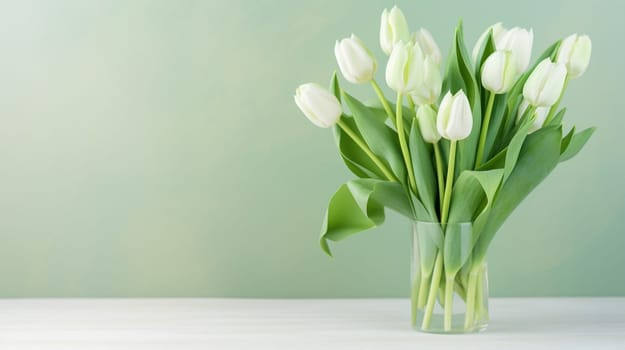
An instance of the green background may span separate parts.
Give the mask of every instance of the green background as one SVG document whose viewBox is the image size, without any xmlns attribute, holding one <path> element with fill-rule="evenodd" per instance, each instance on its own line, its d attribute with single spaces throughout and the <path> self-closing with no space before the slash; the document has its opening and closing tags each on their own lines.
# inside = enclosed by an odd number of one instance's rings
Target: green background
<svg viewBox="0 0 625 350">
<path fill-rule="evenodd" d="M 326 84 L 336 66 L 333 54 L 334 41 L 353 32 L 360 36 L 382 61 L 378 35 L 380 12 L 394 3 L 379 1 L 71 1 L 6 1 L 0 8 L 0 297 L 68 296 L 184 296 L 329 297 L 408 296 L 409 223 L 393 213 L 383 227 L 334 245 L 335 259 L 327 258 L 318 247 L 318 233 L 329 196 L 350 177 L 336 152 L 331 131 L 313 127 L 296 108 L 292 96 L 298 84 L 310 81 Z M 572 32 L 588 33 L 593 39 L 593 59 L 586 75 L 572 82 L 563 103 L 570 109 L 565 123 L 599 127 L 595 135 L 578 157 L 560 166 L 515 212 L 496 237 L 489 254 L 491 295 L 499 296 L 625 295 L 625 177 L 624 150 L 625 146 L 624 50 L 623 2 L 557 1 L 398 1 L 413 29 L 428 27 L 445 53 L 450 45 L 455 25 L 462 16 L 470 47 L 484 27 L 497 21 L 534 28 L 534 57 L 552 42 Z M 344 86 L 363 99 L 375 96 L 367 86 Z M 382 83 L 385 62 L 380 63 L 378 78 Z"/>
</svg>

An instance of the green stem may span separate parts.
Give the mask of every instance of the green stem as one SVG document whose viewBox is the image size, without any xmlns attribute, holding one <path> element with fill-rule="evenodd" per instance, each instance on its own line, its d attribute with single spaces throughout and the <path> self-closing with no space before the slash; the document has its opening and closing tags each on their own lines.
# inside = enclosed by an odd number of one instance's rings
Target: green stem
<svg viewBox="0 0 625 350">
<path fill-rule="evenodd" d="M 438 142 L 433 145 L 434 149 L 436 166 L 437 174 L 438 192 L 439 196 L 439 205 L 442 214 L 443 197 L 444 191 L 444 176 L 443 172 L 442 157 L 439 144 Z"/>
<path fill-rule="evenodd" d="M 489 97 L 484 117 L 484 121 L 480 133 L 476 159 L 475 168 L 477 168 L 481 165 L 483 160 L 487 135 L 494 102 L 496 96 L 493 92 L 489 92 Z"/>
<path fill-rule="evenodd" d="M 442 270 L 443 260 L 442 254 L 442 250 L 439 250 L 437 254 L 435 264 L 431 281 L 431 284 L 422 324 L 422 329 L 426 330 L 430 328 L 432 314 L 438 291 L 439 287 Z"/>
<path fill-rule="evenodd" d="M 477 291 L 476 295 L 477 299 L 479 315 L 479 321 L 488 321 L 489 316 L 488 314 L 487 301 L 483 300 L 487 297 L 488 290 L 487 292 L 487 286 L 485 286 L 486 269 L 486 265 L 483 263 L 481 266 L 480 271 L 477 282 Z"/>
<path fill-rule="evenodd" d="M 422 275 L 420 282 L 418 296 L 417 305 L 419 309 L 426 305 L 427 291 L 428 286 L 427 285 L 430 280 L 429 277 L 431 276 L 426 276 Z"/>
<path fill-rule="evenodd" d="M 384 164 L 369 148 L 364 141 L 343 121 L 339 119 L 338 126 L 363 150 L 383 173 L 389 181 L 394 182 L 399 182 L 397 178 L 393 174 Z"/>
<path fill-rule="evenodd" d="M 371 79 L 371 84 L 379 99 L 389 118 L 396 127 L 396 119 L 391 107 L 390 106 L 381 89 L 375 79 Z"/>
<path fill-rule="evenodd" d="M 475 315 L 476 320 L 478 320 L 482 319 L 484 310 L 483 301 L 483 270 L 484 269 L 480 268 L 480 271 L 477 277 L 476 282 L 476 289 L 475 298 L 476 296 L 475 305 Z"/>
<path fill-rule="evenodd" d="M 474 318 L 476 295 L 476 282 L 477 276 L 479 272 L 479 266 L 474 266 L 471 270 L 468 281 L 466 305 L 465 322 L 464 326 L 465 330 L 469 330 L 473 326 L 474 322 Z"/>
<path fill-rule="evenodd" d="M 457 141 L 453 140 L 450 144 L 448 167 L 445 188 L 443 200 L 443 204 L 441 214 L 441 222 L 443 225 L 447 223 L 448 216 L 452 189 L 454 180 L 455 164 Z"/>
<path fill-rule="evenodd" d="M 417 191 L 415 178 L 413 169 L 411 161 L 405 134 L 402 113 L 402 109 L 403 105 L 402 100 L 403 98 L 401 93 L 397 93 L 396 115 L 396 119 L 397 131 L 400 145 L 405 165 L 407 169 L 409 180 L 409 184 L 411 189 L 414 193 L 418 195 Z"/>
<path fill-rule="evenodd" d="M 466 302 L 466 293 L 465 288 L 461 279 L 460 278 L 459 274 L 456 274 L 456 278 L 454 288 L 454 290 L 462 300 L 462 301 Z"/>
<path fill-rule="evenodd" d="M 457 141 L 452 141 L 450 147 L 450 152 L 449 156 L 447 178 L 445 186 L 445 191 L 443 201 L 443 206 L 441 212 L 441 223 L 444 229 L 447 222 L 454 178 L 455 166 L 455 160 Z M 452 313 L 453 281 L 456 275 L 451 275 L 447 277 L 447 281 L 445 290 L 444 323 L 444 328 L 446 332 L 451 330 Z"/>
<path fill-rule="evenodd" d="M 418 300 L 419 296 L 417 286 L 420 285 L 423 278 L 418 274 L 414 281 L 413 280 L 411 291 L 411 320 L 413 327 L 416 326 L 417 314 L 419 306 L 418 304 Z"/>
<path fill-rule="evenodd" d="M 569 78 L 568 74 L 565 79 L 561 94 L 556 102 L 553 106 L 551 106 L 548 116 L 544 122 L 543 125 L 549 125 L 555 116 L 556 113 L 560 103 L 565 91 L 568 86 Z"/>
<path fill-rule="evenodd" d="M 409 95 L 407 95 L 407 99 L 409 108 L 416 113 L 415 106 L 415 104 L 411 96 Z"/>
<path fill-rule="evenodd" d="M 453 296 L 454 282 L 455 276 L 450 277 L 448 276 L 446 280 L 445 292 L 444 327 L 444 331 L 451 331 L 452 323 L 452 312 Z"/>
<path fill-rule="evenodd" d="M 443 251 L 441 246 L 438 252 L 436 258 L 434 270 L 432 276 L 430 289 L 423 320 L 422 329 L 427 330 L 430 325 L 433 310 L 441 278 L 443 262 Z M 457 141 L 451 141 L 448 165 L 447 178 L 445 186 L 441 216 L 441 225 L 444 227 L 447 222 L 448 217 L 455 170 L 455 160 L 457 144 Z M 445 303 L 445 311 L 446 315 L 451 315 L 451 311 L 452 303 Z M 446 294 L 447 292 L 447 285 L 450 285 L 453 289 L 453 278 L 450 284 L 446 283 Z"/>
</svg>

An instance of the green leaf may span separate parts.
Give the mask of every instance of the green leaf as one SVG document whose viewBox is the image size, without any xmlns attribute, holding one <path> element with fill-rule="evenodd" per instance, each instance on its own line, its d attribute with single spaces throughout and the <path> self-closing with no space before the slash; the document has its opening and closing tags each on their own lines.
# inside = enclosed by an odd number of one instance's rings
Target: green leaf
<svg viewBox="0 0 625 350">
<path fill-rule="evenodd" d="M 365 101 L 365 105 L 375 112 L 376 116 L 380 119 L 385 122 L 390 119 L 388 116 L 379 99 L 374 99 L 370 101 Z M 402 108 L 402 114 L 404 122 L 404 127 L 406 131 L 406 136 L 408 136 L 413 120 L 415 120 L 415 110 L 408 107 L 404 105 Z M 393 102 L 387 100 L 388 103 L 394 114 L 396 110 L 396 104 Z"/>
<path fill-rule="evenodd" d="M 484 151 L 484 159 L 488 160 L 493 152 L 496 145 L 500 130 L 504 122 L 504 118 L 507 106 L 507 94 L 500 94 L 496 96 L 494 102 L 488 131 L 485 144 Z"/>
<path fill-rule="evenodd" d="M 463 170 L 472 169 L 474 165 L 482 118 L 481 111 L 481 107 L 480 90 L 473 74 L 474 70 L 471 64 L 471 60 L 464 43 L 462 21 L 457 26 L 455 33 L 455 40 L 449 55 L 446 77 L 443 84 L 443 94 L 448 90 L 452 93 L 456 93 L 460 88 L 464 91 L 469 101 L 473 115 L 473 124 L 471 134 L 465 139 L 458 142 L 458 147 L 456 165 L 456 174 L 460 174 Z"/>
<path fill-rule="evenodd" d="M 507 148 L 502 150 L 493 157 L 487 162 L 481 165 L 477 170 L 486 170 L 499 169 L 499 168 L 503 169 L 505 165 L 505 163 Z"/>
<path fill-rule="evenodd" d="M 560 162 L 563 162 L 575 156 L 580 151 L 590 138 L 597 128 L 592 127 L 584 130 L 578 133 L 573 135 L 568 145 L 561 155 L 560 158 Z"/>
<path fill-rule="evenodd" d="M 363 138 L 374 154 L 380 157 L 391 168 L 393 172 L 401 181 L 405 181 L 406 175 L 406 169 L 401 154 L 397 133 L 378 119 L 372 110 L 353 97 L 344 92 L 343 95 L 345 102 L 353 114 L 354 119 L 358 129 Z"/>
<path fill-rule="evenodd" d="M 566 112 L 566 108 L 563 108 L 555 115 L 549 124 L 549 126 L 557 126 L 561 124 L 562 124 L 563 119 Z"/>
<path fill-rule="evenodd" d="M 525 121 L 521 126 L 515 134 L 511 140 L 507 148 L 506 152 L 506 156 L 504 168 L 504 172 L 503 181 L 505 182 L 508 178 L 516 165 L 522 147 L 524 142 L 528 135 L 528 133 L 532 126 L 532 123 L 529 121 Z"/>
<path fill-rule="evenodd" d="M 404 123 L 404 128 L 406 132 L 406 136 L 408 136 L 410 132 L 413 123 L 416 119 L 416 115 L 415 110 L 410 108 L 407 106 L 402 106 L 402 115 Z M 390 106 L 395 113 L 396 110 L 396 103 L 392 102 L 388 102 Z"/>
<path fill-rule="evenodd" d="M 575 133 L 575 126 L 573 126 L 566 136 L 563 137 L 561 144 L 561 154 L 565 152 L 569 145 L 572 138 Z"/>
<path fill-rule="evenodd" d="M 335 140 L 341 156 L 345 164 L 352 173 L 361 178 L 373 178 L 386 180 L 386 178 L 379 168 L 363 150 L 339 127 L 335 125 L 334 132 Z M 362 137 L 357 129 L 353 118 L 349 116 L 343 115 L 341 118 L 343 122 L 349 126 L 355 133 Z"/>
<path fill-rule="evenodd" d="M 334 132 L 335 140 L 341 156 L 348 169 L 357 176 L 361 178 L 374 178 L 385 179 L 385 176 L 370 158 L 339 126 L 334 126 Z M 330 90 L 341 102 L 341 91 L 338 80 L 336 70 L 331 77 Z M 354 121 L 352 117 L 343 114 L 341 118 L 355 133 L 362 137 L 357 129 Z"/>
<path fill-rule="evenodd" d="M 523 95 L 519 95 L 514 98 L 512 98 L 510 94 L 507 94 L 508 102 L 506 108 L 504 120 L 503 124 L 498 133 L 496 143 L 496 147 L 490 153 L 498 152 L 507 147 L 511 139 L 514 134 L 514 128 L 516 124 L 518 111 L 523 99 Z M 514 100 L 512 104 L 510 99 Z"/>
<path fill-rule="evenodd" d="M 473 257 L 476 264 L 484 261 L 488 247 L 497 231 L 513 211 L 532 190 L 555 168 L 559 161 L 562 132 L 561 127 L 545 127 L 529 135 L 523 145 L 514 170 L 505 183 L 502 184 L 484 221 L 480 226 L 479 238 L 475 244 Z"/>
<path fill-rule="evenodd" d="M 374 116 L 381 122 L 386 124 L 386 120 L 390 120 L 386 112 L 383 108 L 378 106 L 374 104 L 371 105 L 367 104 L 366 106 L 372 111 Z"/>
<path fill-rule="evenodd" d="M 466 171 L 462 172 L 453 188 L 449 223 L 446 228 L 445 239 L 444 259 L 447 276 L 454 276 L 466 262 L 479 234 L 479 230 L 472 230 L 470 224 L 466 226 L 459 223 L 467 223 L 480 221 L 485 217 L 490 209 L 502 179 L 503 169 L 484 171 Z M 476 219 L 476 214 L 481 207 L 483 208 Z M 487 204 L 481 204 L 485 199 Z"/>
<path fill-rule="evenodd" d="M 433 223 L 420 222 L 416 224 L 415 232 L 417 236 L 419 255 L 419 261 L 421 273 L 423 277 L 428 278 L 431 276 L 439 249 L 443 248 L 444 240 L 443 232 L 439 223 L 431 222 Z"/>
<path fill-rule="evenodd" d="M 415 219 L 419 221 L 430 222 L 435 222 L 436 220 L 425 208 L 423 204 L 421 203 L 420 199 L 415 196 L 409 189 L 408 187 L 404 187 L 405 191 L 410 192 L 411 194 L 412 202 L 415 215 Z"/>
<path fill-rule="evenodd" d="M 476 216 L 477 212 L 481 205 L 482 199 L 486 199 L 488 203 L 483 210 L 489 209 L 489 204 L 493 202 L 496 192 L 501 182 L 503 173 L 503 169 L 493 169 L 495 170 L 477 171 L 465 171 L 460 175 L 453 188 L 449 218 L 449 223 L 457 223 L 472 222 Z"/>
<path fill-rule="evenodd" d="M 337 99 L 341 102 L 341 91 L 338 80 L 337 73 L 338 72 L 334 71 L 331 79 L 330 88 L 331 93 L 333 93 Z"/>
<path fill-rule="evenodd" d="M 416 121 L 412 126 L 408 140 L 411 158 L 416 182 L 417 190 L 420 199 L 432 218 L 436 218 L 436 212 L 435 205 L 437 184 L 436 184 L 434 168 L 432 162 L 432 153 L 431 146 L 424 141 Z"/>
<path fill-rule="evenodd" d="M 444 237 L 444 250 L 443 248 L 445 275 L 449 278 L 454 277 L 458 272 L 462 266 L 469 258 L 472 248 L 472 236 L 471 223 L 455 224 L 451 223 L 446 225 Z"/>
<path fill-rule="evenodd" d="M 380 225 L 384 222 L 385 216 L 384 208 L 388 207 L 409 218 L 413 219 L 410 200 L 404 188 L 398 183 L 372 179 L 357 179 L 348 182 L 340 187 L 330 200 L 321 232 L 320 245 L 327 254 L 331 256 L 327 240 L 340 241 L 352 235 Z"/>
<path fill-rule="evenodd" d="M 490 122 L 484 149 L 484 160 L 488 160 L 496 141 L 501 125 L 503 121 L 506 108 L 506 104 L 507 98 L 505 94 L 496 95 L 491 113 Z M 488 99 L 490 92 L 482 86 L 481 77 L 481 69 L 483 64 L 490 55 L 496 51 L 495 43 L 492 34 L 492 29 L 489 33 L 483 44 L 477 59 L 475 73 L 475 79 L 480 90 L 481 100 L 481 110 L 485 110 L 487 107 Z"/>
</svg>

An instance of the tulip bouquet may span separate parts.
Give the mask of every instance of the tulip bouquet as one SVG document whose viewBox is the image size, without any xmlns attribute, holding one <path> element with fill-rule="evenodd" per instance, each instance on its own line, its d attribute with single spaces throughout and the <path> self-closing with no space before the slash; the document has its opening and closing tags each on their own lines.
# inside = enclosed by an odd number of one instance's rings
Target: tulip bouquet
<svg viewBox="0 0 625 350">
<path fill-rule="evenodd" d="M 362 102 L 341 89 L 335 72 L 328 90 L 312 83 L 302 85 L 296 90 L 295 103 L 315 125 L 326 128 L 333 127 L 338 148 L 343 161 L 356 178 L 341 186 L 331 198 L 320 236 L 321 248 L 330 256 L 329 241 L 338 241 L 383 223 L 387 207 L 412 220 L 414 237 L 412 284 L 413 325 L 425 331 L 465 332 L 483 329 L 488 319 L 485 274 L 486 251 L 496 232 L 515 208 L 558 164 L 576 155 L 592 135 L 594 127 L 576 133 L 574 127 L 564 134 L 562 123 L 566 110 L 558 106 L 569 81 L 583 74 L 590 61 L 591 43 L 587 36 L 574 34 L 553 44 L 530 66 L 534 31 L 515 27 L 508 30 L 499 23 L 488 28 L 478 40 L 470 56 L 465 46 L 461 24 L 455 29 L 455 37 L 443 71 L 441 50 L 425 28 L 411 34 L 402 11 L 395 7 L 382 13 L 379 44 L 388 58 L 385 73 L 386 84 L 396 93 L 394 101 L 387 99 L 375 79 L 377 62 L 365 44 L 354 35 L 336 42 L 335 55 L 342 75 L 350 83 L 371 85 L 377 97 L 375 102 Z"/>
</svg>

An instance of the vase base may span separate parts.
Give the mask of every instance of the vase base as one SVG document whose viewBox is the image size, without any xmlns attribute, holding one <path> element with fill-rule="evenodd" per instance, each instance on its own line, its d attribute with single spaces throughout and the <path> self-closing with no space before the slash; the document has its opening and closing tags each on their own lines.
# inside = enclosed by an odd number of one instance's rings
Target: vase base
<svg viewBox="0 0 625 350">
<path fill-rule="evenodd" d="M 488 323 L 483 320 L 468 327 L 465 327 L 465 314 L 461 314 L 453 315 L 451 325 L 447 330 L 444 326 L 444 316 L 441 314 L 433 314 L 429 322 L 429 325 L 424 325 L 423 315 L 420 311 L 416 320 L 416 324 L 413 324 L 413 329 L 419 332 L 437 334 L 466 334 L 483 332 L 487 329 Z"/>
<path fill-rule="evenodd" d="M 467 334 L 480 333 L 486 331 L 488 325 L 482 325 L 484 326 L 475 327 L 468 329 L 453 329 L 449 331 L 445 331 L 444 329 L 440 329 L 432 328 L 425 330 L 419 326 L 413 327 L 414 330 L 422 333 L 437 334 Z"/>
</svg>

